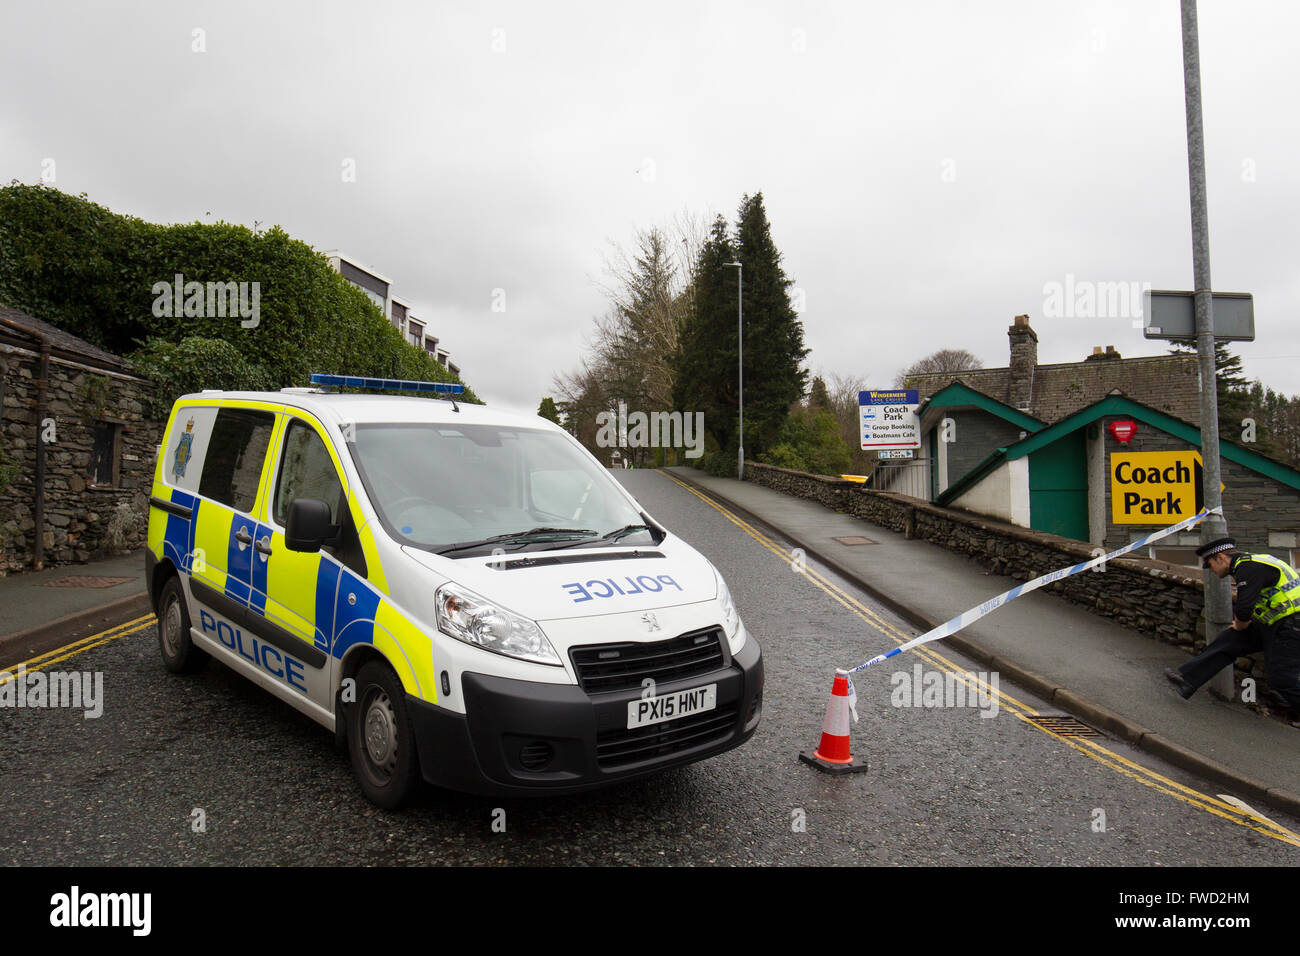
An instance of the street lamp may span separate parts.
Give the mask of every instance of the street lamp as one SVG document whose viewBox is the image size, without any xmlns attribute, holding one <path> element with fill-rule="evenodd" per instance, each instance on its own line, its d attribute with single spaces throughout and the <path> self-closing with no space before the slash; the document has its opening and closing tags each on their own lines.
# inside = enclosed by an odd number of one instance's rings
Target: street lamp
<svg viewBox="0 0 1300 956">
<path fill-rule="evenodd" d="M 738 261 L 723 264 L 726 266 L 738 268 L 738 328 L 739 350 L 739 438 L 738 461 L 738 480 L 743 480 L 744 449 L 743 440 L 743 297 L 743 264 Z"/>
</svg>

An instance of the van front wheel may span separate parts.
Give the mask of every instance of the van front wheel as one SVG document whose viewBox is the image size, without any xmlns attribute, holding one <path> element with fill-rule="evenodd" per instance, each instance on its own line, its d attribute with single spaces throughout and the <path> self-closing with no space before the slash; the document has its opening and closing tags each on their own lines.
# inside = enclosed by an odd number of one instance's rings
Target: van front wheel
<svg viewBox="0 0 1300 956">
<path fill-rule="evenodd" d="M 364 795 L 372 802 L 385 809 L 397 809 L 414 793 L 420 777 L 412 727 L 406 707 L 406 694 L 396 674 L 384 663 L 370 660 L 356 674 L 356 701 L 348 705 L 346 710 L 348 748 L 353 769 Z"/>
</svg>

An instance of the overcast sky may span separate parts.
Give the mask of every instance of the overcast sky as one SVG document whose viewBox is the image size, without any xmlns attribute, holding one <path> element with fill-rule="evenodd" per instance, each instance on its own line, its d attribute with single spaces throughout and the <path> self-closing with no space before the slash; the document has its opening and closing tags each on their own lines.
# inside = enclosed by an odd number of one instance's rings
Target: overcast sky
<svg viewBox="0 0 1300 956">
<path fill-rule="evenodd" d="M 1096 345 L 1112 344 L 1125 356 L 1164 352 L 1134 327 L 1135 315 L 1063 315 L 1049 303 L 1050 283 L 1148 283 L 1158 289 L 1193 288 L 1178 0 L 945 3 L 431 3 L 5 2 L 0 39 L 0 181 L 39 182 L 51 158 L 57 188 L 153 221 L 274 222 L 319 249 L 340 249 L 384 274 L 449 349 L 467 382 L 491 404 L 533 412 L 556 372 L 576 367 L 593 319 L 606 308 L 598 284 L 607 247 L 685 211 L 733 218 L 742 194 L 761 190 L 787 273 L 802 293 L 809 368 L 890 387 L 900 367 L 939 347 L 968 348 L 990 366 L 1006 366 L 1011 317 L 1029 313 L 1043 362 L 1079 361 Z M 1214 289 L 1254 293 L 1258 342 L 1240 347 L 1249 377 L 1300 394 L 1300 57 L 1300 3 L 1201 0 L 1200 26 Z M 492 311 L 494 289 L 505 289 L 506 311 Z"/>
</svg>

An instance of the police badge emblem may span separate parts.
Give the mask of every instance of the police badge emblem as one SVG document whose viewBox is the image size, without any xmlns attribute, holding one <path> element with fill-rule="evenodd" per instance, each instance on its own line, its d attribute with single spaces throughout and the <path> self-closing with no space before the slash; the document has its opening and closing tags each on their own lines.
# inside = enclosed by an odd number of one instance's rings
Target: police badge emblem
<svg viewBox="0 0 1300 956">
<path fill-rule="evenodd" d="M 173 474 L 178 478 L 183 477 L 192 453 L 194 419 L 192 417 L 187 423 L 185 432 L 181 437 L 176 448 L 173 464 Z"/>
</svg>

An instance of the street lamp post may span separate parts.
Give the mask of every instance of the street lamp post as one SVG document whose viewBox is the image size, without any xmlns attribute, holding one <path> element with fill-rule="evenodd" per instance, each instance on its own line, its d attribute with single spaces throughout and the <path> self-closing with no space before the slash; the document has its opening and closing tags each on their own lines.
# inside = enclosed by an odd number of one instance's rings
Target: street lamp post
<svg viewBox="0 0 1300 956">
<path fill-rule="evenodd" d="M 738 268 L 738 330 L 739 352 L 739 419 L 738 480 L 743 480 L 744 451 L 743 426 L 744 422 L 743 411 L 743 264 L 738 261 L 725 263 L 726 266 Z"/>
</svg>

